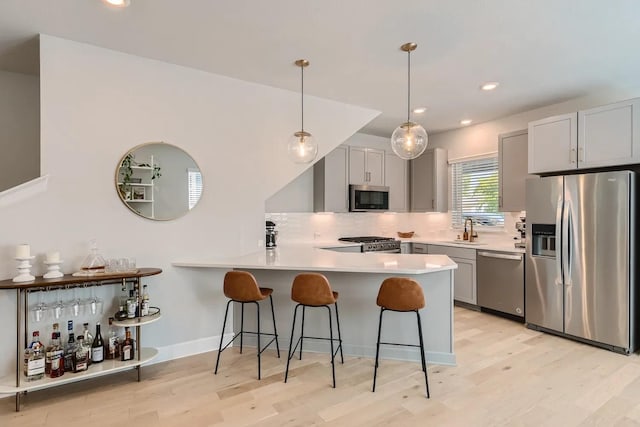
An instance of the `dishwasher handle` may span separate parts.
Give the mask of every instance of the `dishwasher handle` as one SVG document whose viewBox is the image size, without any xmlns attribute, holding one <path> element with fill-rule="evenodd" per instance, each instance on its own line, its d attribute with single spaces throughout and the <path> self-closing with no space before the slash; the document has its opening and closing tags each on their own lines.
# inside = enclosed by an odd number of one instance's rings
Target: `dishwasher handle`
<svg viewBox="0 0 640 427">
<path fill-rule="evenodd" d="M 505 254 L 486 252 L 482 251 L 484 252 L 478 252 L 479 257 L 480 256 L 492 258 L 504 259 L 508 260 L 521 261 L 522 259 L 522 254 L 514 255 L 516 254 L 510 255 L 512 254 Z"/>
</svg>

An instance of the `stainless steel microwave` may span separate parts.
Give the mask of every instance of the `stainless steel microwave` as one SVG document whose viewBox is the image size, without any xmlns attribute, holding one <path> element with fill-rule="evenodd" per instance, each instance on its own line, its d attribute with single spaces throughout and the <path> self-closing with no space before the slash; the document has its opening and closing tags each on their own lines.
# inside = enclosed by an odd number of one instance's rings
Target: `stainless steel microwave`
<svg viewBox="0 0 640 427">
<path fill-rule="evenodd" d="M 349 185 L 349 211 L 354 212 L 379 211 L 385 211 L 389 209 L 389 187 L 383 186 L 357 185 Z"/>
</svg>

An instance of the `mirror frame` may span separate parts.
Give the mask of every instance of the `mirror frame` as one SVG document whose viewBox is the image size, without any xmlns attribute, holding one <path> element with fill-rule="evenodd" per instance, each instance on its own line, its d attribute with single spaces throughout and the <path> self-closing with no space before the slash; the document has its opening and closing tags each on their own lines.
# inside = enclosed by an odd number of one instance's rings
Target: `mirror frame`
<svg viewBox="0 0 640 427">
<path fill-rule="evenodd" d="M 121 156 L 116 166 L 114 181 L 116 192 L 123 205 L 127 207 L 131 211 L 138 216 L 151 221 L 169 221 L 179 219 L 191 211 L 191 209 L 188 209 L 179 215 L 169 218 L 153 218 L 144 215 L 133 208 L 128 202 L 132 200 L 126 200 L 120 189 L 120 169 L 122 168 L 122 164 L 125 158 L 130 154 L 135 153 L 136 150 L 152 145 L 164 145 L 179 150 L 191 159 L 197 168 L 201 172 L 202 186 L 202 192 L 198 201 L 194 206 L 194 209 L 199 203 L 202 198 L 202 194 L 204 191 L 204 179 L 202 176 L 201 168 L 192 156 L 183 149 L 173 144 L 168 143 L 164 141 L 152 141 L 150 142 L 142 143 L 128 150 L 125 154 Z"/>
</svg>

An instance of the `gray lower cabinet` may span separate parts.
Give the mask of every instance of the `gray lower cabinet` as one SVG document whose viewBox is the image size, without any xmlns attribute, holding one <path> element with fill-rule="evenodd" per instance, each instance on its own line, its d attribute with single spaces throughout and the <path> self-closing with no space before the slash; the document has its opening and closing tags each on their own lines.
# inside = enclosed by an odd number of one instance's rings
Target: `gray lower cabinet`
<svg viewBox="0 0 640 427">
<path fill-rule="evenodd" d="M 454 273 L 454 300 L 474 305 L 477 305 L 476 263 L 476 250 L 472 249 L 435 245 L 428 245 L 427 254 L 441 254 L 446 255 L 458 264 L 458 268 Z"/>
</svg>

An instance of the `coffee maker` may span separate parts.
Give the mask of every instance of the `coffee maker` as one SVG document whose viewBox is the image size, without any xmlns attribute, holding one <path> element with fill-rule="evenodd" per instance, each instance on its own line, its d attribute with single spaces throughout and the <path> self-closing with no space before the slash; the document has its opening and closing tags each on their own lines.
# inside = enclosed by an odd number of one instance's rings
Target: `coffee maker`
<svg viewBox="0 0 640 427">
<path fill-rule="evenodd" d="M 519 217 L 520 221 L 515 223 L 515 227 L 516 229 L 520 234 L 520 241 L 513 244 L 517 248 L 525 248 L 526 246 L 526 216 L 524 216 L 524 215 Z"/>
<path fill-rule="evenodd" d="M 277 231 L 275 231 L 275 227 L 276 225 L 274 222 L 270 221 L 266 221 L 266 230 L 265 245 L 266 249 L 271 249 L 276 247 L 276 243 Z"/>
</svg>

